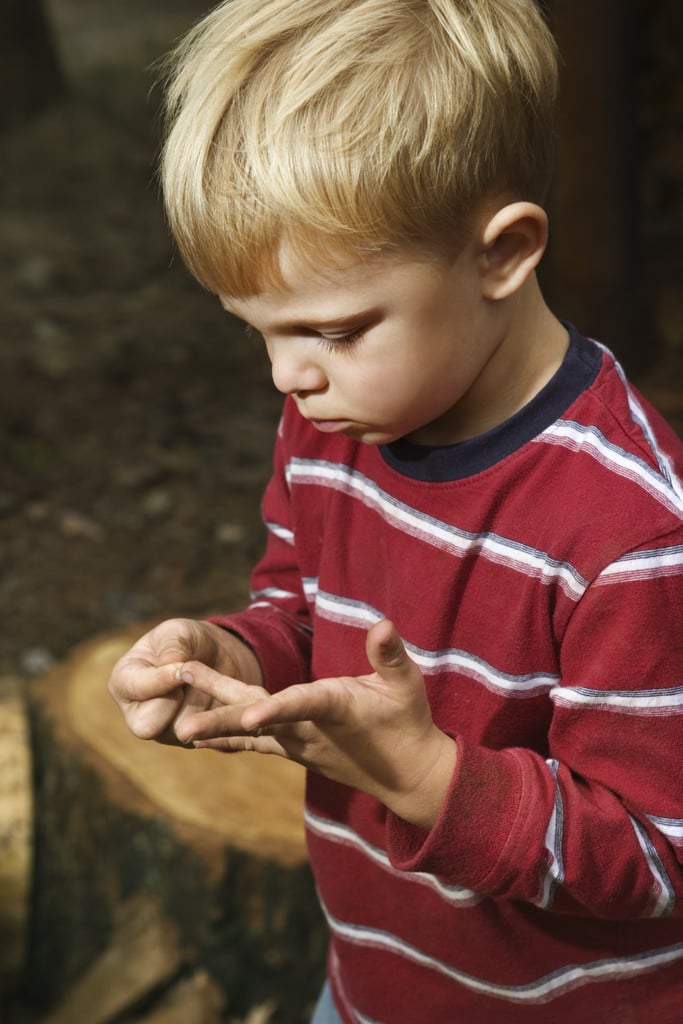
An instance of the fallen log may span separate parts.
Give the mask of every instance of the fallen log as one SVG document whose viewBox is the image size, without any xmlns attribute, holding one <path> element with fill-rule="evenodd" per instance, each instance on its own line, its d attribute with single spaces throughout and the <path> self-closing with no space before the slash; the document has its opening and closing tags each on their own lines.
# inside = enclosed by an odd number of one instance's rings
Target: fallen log
<svg viewBox="0 0 683 1024">
<path fill-rule="evenodd" d="M 26 973 L 42 1013 L 50 1010 L 111 945 L 121 904 L 139 892 L 154 898 L 177 930 L 185 964 L 207 971 L 226 993 L 231 1015 L 244 1015 L 251 1007 L 273 1000 L 273 1024 L 297 1024 L 306 1020 L 323 975 L 326 935 L 307 861 L 303 828 L 303 770 L 281 759 L 250 754 L 229 755 L 167 747 L 134 739 L 105 687 L 112 665 L 142 630 L 102 636 L 76 649 L 68 661 L 30 685 L 30 702 L 35 769 L 34 880 Z"/>
<path fill-rule="evenodd" d="M 14 988 L 26 954 L 30 893 L 33 807 L 32 776 L 27 711 L 22 681 L 13 677 L 0 678 L 0 997 Z"/>
</svg>

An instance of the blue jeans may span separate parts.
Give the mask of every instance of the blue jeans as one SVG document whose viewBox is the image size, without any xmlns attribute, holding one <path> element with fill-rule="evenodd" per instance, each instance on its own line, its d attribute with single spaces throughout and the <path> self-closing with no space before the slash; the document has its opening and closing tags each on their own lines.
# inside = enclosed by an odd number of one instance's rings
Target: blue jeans
<svg viewBox="0 0 683 1024">
<path fill-rule="evenodd" d="M 343 1024 L 339 1015 L 334 1005 L 331 994 L 329 983 L 326 982 L 321 993 L 310 1024 Z"/>
</svg>

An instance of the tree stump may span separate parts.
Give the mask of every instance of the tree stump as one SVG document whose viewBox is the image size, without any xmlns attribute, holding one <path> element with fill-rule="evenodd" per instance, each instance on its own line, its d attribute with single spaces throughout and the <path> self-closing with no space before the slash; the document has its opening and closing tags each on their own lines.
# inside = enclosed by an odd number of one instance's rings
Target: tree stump
<svg viewBox="0 0 683 1024">
<path fill-rule="evenodd" d="M 178 931 L 181 954 L 174 974 L 198 970 L 207 972 L 223 989 L 231 1018 L 247 1013 L 251 1007 L 273 1001 L 272 1024 L 299 1024 L 307 1019 L 325 970 L 326 932 L 307 862 L 303 826 L 303 769 L 276 757 L 174 748 L 137 740 L 128 730 L 106 687 L 111 667 L 143 630 L 139 629 L 100 637 L 76 649 L 70 659 L 30 686 L 30 701 L 35 777 L 34 876 L 26 974 L 34 1003 L 42 1013 L 55 1007 L 112 942 L 121 905 L 140 894 L 152 898 Z"/>
</svg>

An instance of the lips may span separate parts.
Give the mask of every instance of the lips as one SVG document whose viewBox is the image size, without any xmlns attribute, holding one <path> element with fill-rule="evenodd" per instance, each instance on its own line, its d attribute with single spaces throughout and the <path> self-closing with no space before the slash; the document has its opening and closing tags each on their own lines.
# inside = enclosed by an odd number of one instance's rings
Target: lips
<svg viewBox="0 0 683 1024">
<path fill-rule="evenodd" d="M 309 421 L 318 431 L 325 433 L 333 433 L 342 431 L 351 425 L 349 421 L 345 420 L 318 420 L 312 419 Z"/>
</svg>

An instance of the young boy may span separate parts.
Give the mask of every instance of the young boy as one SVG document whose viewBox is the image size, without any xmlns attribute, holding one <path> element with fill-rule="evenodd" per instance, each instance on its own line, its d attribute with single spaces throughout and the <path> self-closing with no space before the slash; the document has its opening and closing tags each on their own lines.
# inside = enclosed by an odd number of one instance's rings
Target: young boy
<svg viewBox="0 0 683 1024">
<path fill-rule="evenodd" d="M 533 0 L 231 0 L 209 15 L 179 48 L 169 91 L 170 120 L 163 161 L 163 185 L 171 226 L 190 270 L 234 313 L 263 335 L 276 386 L 287 395 L 263 508 L 270 541 L 253 578 L 253 603 L 243 612 L 207 621 L 171 620 L 144 636 L 115 667 L 110 687 L 133 732 L 143 738 L 285 756 L 308 767 L 306 818 L 311 862 L 331 934 L 327 983 L 314 1020 L 392 1024 L 565 1024 L 678 1024 L 683 1018 L 683 489 L 683 446 L 626 380 L 610 353 L 555 318 L 543 301 L 534 273 L 547 241 L 544 201 L 551 164 L 556 63 L 553 41 Z"/>
</svg>

